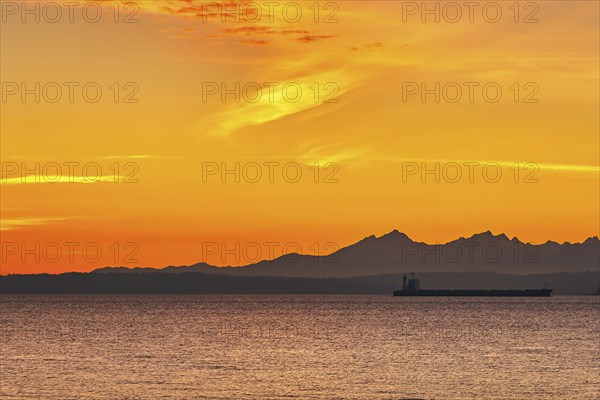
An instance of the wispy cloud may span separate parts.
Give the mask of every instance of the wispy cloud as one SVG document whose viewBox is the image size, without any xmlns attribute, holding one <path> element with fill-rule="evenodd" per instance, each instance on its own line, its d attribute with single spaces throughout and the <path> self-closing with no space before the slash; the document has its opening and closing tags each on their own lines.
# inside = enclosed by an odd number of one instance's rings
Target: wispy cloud
<svg viewBox="0 0 600 400">
<path fill-rule="evenodd" d="M 292 115 L 318 107 L 335 107 L 329 100 L 333 102 L 360 84 L 360 75 L 346 69 L 338 69 L 312 74 L 295 79 L 281 82 L 264 89 L 259 99 L 255 103 L 234 104 L 228 105 L 225 110 L 217 113 L 208 118 L 203 119 L 196 127 L 196 133 L 217 136 L 228 136 L 233 132 L 244 127 L 272 122 Z M 315 85 L 315 81 L 322 86 L 318 93 Z M 323 83 L 330 84 L 326 91 Z M 289 84 L 294 86 L 291 90 Z"/>
<path fill-rule="evenodd" d="M 297 40 L 306 43 L 310 43 L 319 40 L 334 38 L 336 36 L 334 35 L 308 35 L 295 39 Z"/>
<path fill-rule="evenodd" d="M 372 160 L 380 160 L 398 162 L 420 162 L 433 163 L 437 162 L 444 163 L 448 163 L 452 162 L 460 164 L 469 163 L 477 163 L 482 165 L 489 164 L 497 164 L 498 166 L 510 168 L 515 166 L 515 161 L 512 162 L 499 160 L 462 160 L 440 159 L 415 159 L 393 158 L 385 158 L 377 157 Z M 587 173 L 600 173 L 600 166 L 568 164 L 545 163 L 529 162 L 520 162 L 521 165 L 531 164 L 540 169 L 540 170 Z"/>
<path fill-rule="evenodd" d="M 506 168 L 515 167 L 516 161 L 490 160 L 443 159 L 427 158 L 412 158 L 371 156 L 367 155 L 364 149 L 342 148 L 328 152 L 326 148 L 314 148 L 304 154 L 299 158 L 312 162 L 318 161 L 319 159 L 327 161 L 338 161 L 342 160 L 347 163 L 358 162 L 362 163 L 366 162 L 417 163 L 456 163 L 462 165 L 469 163 L 476 163 L 480 165 L 493 164 Z M 586 173 L 600 173 L 600 166 L 569 164 L 550 163 L 542 162 L 543 163 L 524 161 L 519 163 L 522 166 L 529 165 L 540 170 L 563 172 Z"/>
<path fill-rule="evenodd" d="M 59 223 L 72 219 L 70 218 L 45 218 L 23 217 L 20 218 L 4 218 L 0 219 L 0 231 L 4 231 L 15 230 L 24 228 L 28 227 L 45 225 Z"/>
</svg>

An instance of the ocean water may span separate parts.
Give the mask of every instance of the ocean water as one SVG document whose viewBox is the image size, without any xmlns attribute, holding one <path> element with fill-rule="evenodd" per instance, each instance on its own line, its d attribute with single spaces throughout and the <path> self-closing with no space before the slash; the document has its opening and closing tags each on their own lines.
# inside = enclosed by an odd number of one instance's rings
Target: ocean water
<svg viewBox="0 0 600 400">
<path fill-rule="evenodd" d="M 391 296 L 278 295 L 264 296 L 192 296 L 158 295 L 85 296 L 1 295 L 0 300 L 0 399 L 449 399 L 600 399 L 600 297 L 502 298 L 395 298 Z"/>
</svg>

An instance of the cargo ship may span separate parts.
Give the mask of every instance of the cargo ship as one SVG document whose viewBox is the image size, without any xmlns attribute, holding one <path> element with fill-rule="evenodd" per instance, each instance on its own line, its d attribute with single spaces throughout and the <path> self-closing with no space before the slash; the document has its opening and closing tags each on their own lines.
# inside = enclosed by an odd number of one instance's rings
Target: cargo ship
<svg viewBox="0 0 600 400">
<path fill-rule="evenodd" d="M 544 289 L 506 290 L 426 290 L 420 288 L 420 282 L 413 273 L 407 283 L 407 275 L 403 276 L 403 285 L 402 290 L 393 290 L 393 296 L 450 296 L 454 297 L 458 296 L 473 297 L 549 297 L 553 289 L 548 289 L 546 286 Z"/>
</svg>

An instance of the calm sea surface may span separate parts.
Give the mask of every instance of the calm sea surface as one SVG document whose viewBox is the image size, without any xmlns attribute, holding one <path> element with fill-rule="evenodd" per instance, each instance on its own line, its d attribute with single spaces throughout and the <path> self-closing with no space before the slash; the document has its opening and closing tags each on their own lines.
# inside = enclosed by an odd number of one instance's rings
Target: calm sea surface
<svg viewBox="0 0 600 400">
<path fill-rule="evenodd" d="M 318 295 L 224 296 L 171 296 L 167 295 L 125 296 L 1 296 L 0 301 L 1 344 L 0 349 L 0 398 L 5 399 L 437 399 L 600 399 L 600 297 L 504 298 L 395 298 L 391 296 L 322 296 Z"/>
</svg>

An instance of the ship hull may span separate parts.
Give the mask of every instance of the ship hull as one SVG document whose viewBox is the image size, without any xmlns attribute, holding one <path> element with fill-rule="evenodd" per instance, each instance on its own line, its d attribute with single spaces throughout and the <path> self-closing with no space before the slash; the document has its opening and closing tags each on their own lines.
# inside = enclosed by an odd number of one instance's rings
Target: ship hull
<svg viewBox="0 0 600 400">
<path fill-rule="evenodd" d="M 553 289 L 530 289 L 528 290 L 426 290 L 410 291 L 396 290 L 392 293 L 395 296 L 425 297 L 429 296 L 444 297 L 549 297 Z"/>
</svg>

